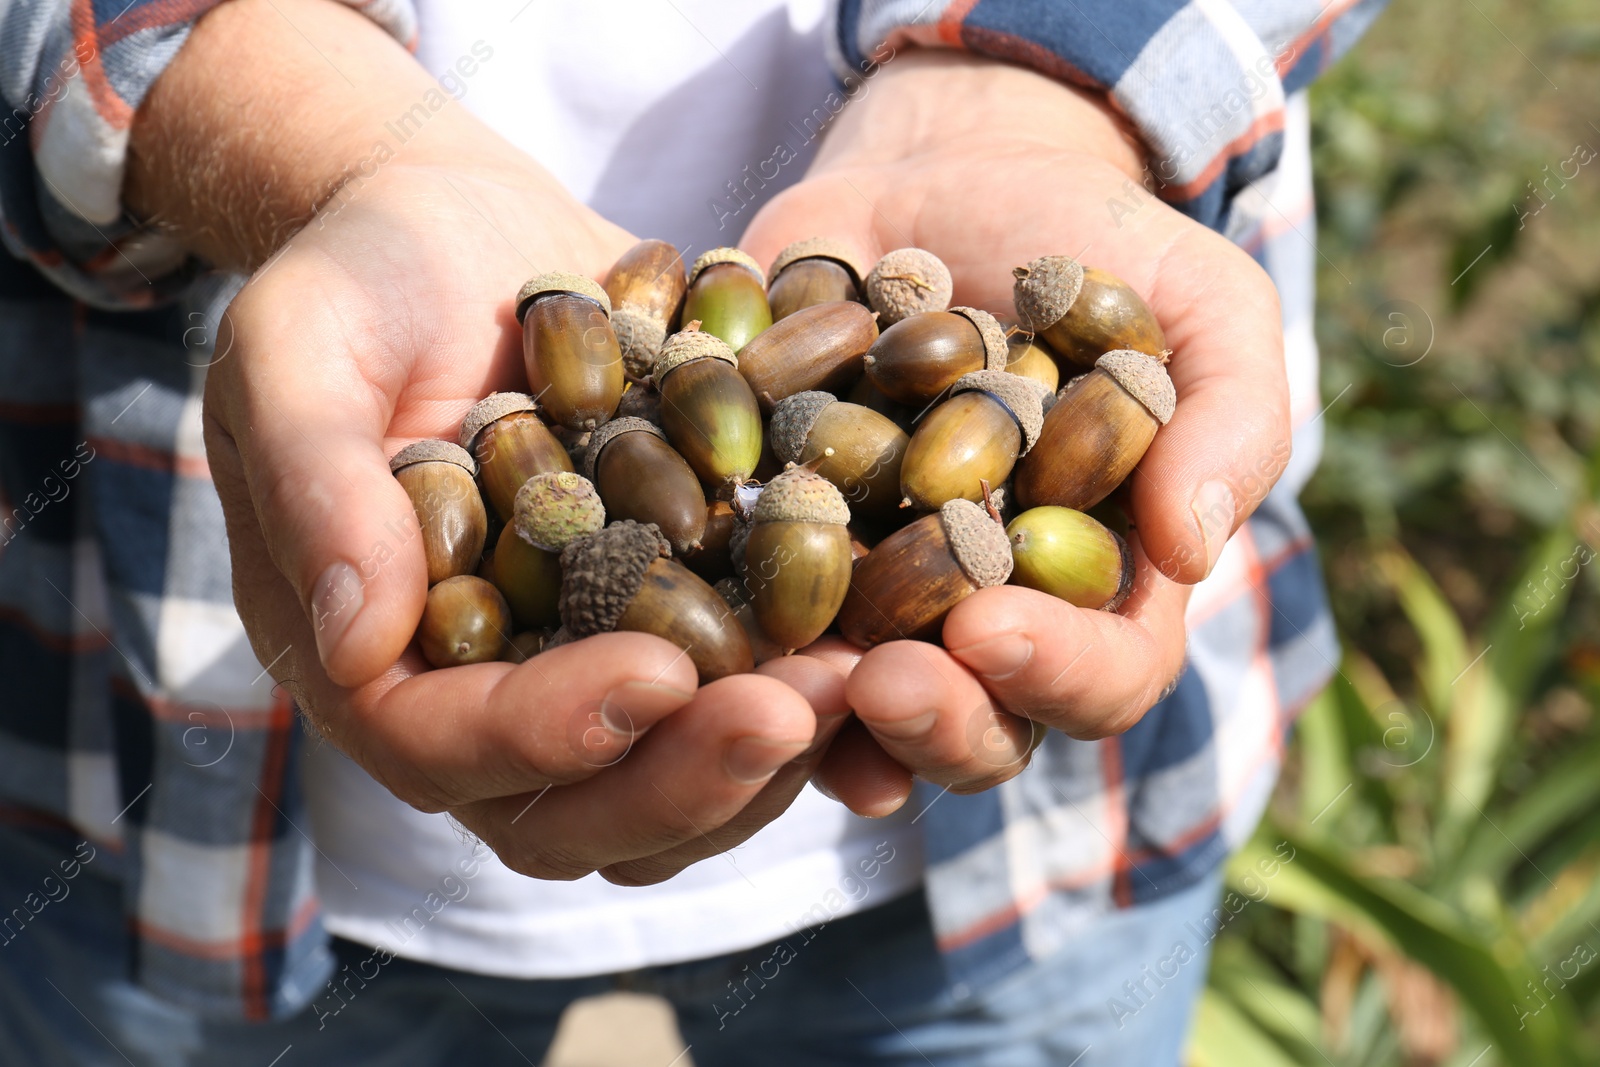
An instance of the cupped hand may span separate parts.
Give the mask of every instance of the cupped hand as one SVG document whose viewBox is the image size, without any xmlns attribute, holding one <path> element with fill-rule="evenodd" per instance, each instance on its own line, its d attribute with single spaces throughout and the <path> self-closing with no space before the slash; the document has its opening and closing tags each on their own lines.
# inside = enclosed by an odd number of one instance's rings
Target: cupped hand
<svg viewBox="0 0 1600 1067">
<path fill-rule="evenodd" d="M 429 672 L 411 643 L 428 587 L 418 524 L 411 502 L 388 471 L 387 456 L 418 438 L 454 438 L 466 408 L 491 391 L 521 388 L 525 379 L 512 298 L 528 276 L 561 268 L 599 277 L 633 239 L 574 201 L 536 167 L 490 148 L 471 163 L 394 163 L 344 190 L 255 274 L 227 311 L 205 399 L 206 444 L 227 521 L 237 605 L 258 657 L 288 687 L 318 731 L 402 799 L 426 811 L 450 811 L 514 869 L 538 877 L 573 878 L 601 868 L 621 881 L 654 881 L 741 839 L 783 810 L 804 782 L 808 766 L 791 762 L 824 742 L 844 719 L 843 676 L 784 665 L 699 687 L 694 666 L 681 650 L 645 634 L 609 634 L 552 650 L 518 666 L 498 662 Z"/>
<path fill-rule="evenodd" d="M 903 798 L 909 783 L 887 766 L 890 759 L 928 780 L 959 792 L 987 788 L 1017 773 L 1048 727 L 1085 739 L 1127 730 L 1162 695 L 1183 665 L 1188 587 L 1209 574 L 1226 540 L 1260 502 L 1290 457 L 1288 395 L 1277 292 L 1258 266 L 1233 244 L 1161 203 L 1141 185 L 1144 163 L 1138 147 L 1097 99 L 1020 68 L 962 55 L 915 49 L 895 58 L 869 80 L 837 121 L 806 179 L 776 197 L 752 221 L 741 245 L 765 263 L 790 241 L 823 234 L 853 243 L 868 263 L 892 248 L 914 245 L 932 250 L 951 267 L 956 302 L 1010 313 L 1012 268 L 1042 255 L 1068 254 L 1117 274 L 1144 296 L 1167 334 L 1178 408 L 1132 475 L 1127 494 L 1137 570 L 1134 593 L 1118 613 L 1085 611 L 1035 591 L 1007 586 L 978 592 L 952 611 L 943 629 L 943 646 L 895 641 L 868 651 L 850 673 L 846 695 L 875 747 L 846 733 L 837 747 L 849 770 L 829 759 L 818 782 L 859 811 L 882 813 Z"/>
</svg>

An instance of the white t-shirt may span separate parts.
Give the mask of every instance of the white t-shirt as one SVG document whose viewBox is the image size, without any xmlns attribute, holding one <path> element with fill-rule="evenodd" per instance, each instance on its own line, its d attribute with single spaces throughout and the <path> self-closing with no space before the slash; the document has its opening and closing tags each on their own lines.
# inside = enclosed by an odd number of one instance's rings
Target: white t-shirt
<svg viewBox="0 0 1600 1067">
<path fill-rule="evenodd" d="M 607 0 L 606 4 L 537 0 L 421 0 L 420 61 L 459 102 L 528 152 L 601 213 L 640 236 L 672 240 L 688 258 L 717 245 L 734 244 L 760 203 L 804 174 L 834 83 L 824 60 L 824 0 Z M 319 859 L 316 883 L 330 931 L 411 958 L 472 972 L 528 978 L 598 974 L 705 957 L 763 944 L 800 928 L 883 903 L 921 883 L 922 842 L 911 809 L 882 820 L 863 820 L 808 788 L 781 817 L 730 853 L 703 861 L 666 883 L 645 888 L 618 888 L 593 875 L 573 882 L 541 882 L 516 875 L 456 831 L 445 816 L 422 814 L 399 801 L 333 748 L 313 744 L 306 765 L 306 783 Z M 797 156 L 773 178 L 770 164 L 780 141 Z"/>
</svg>

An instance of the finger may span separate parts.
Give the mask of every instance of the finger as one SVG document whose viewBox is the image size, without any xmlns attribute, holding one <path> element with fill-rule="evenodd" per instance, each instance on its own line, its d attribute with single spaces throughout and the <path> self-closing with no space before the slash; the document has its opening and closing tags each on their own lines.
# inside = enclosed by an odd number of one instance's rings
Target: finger
<svg viewBox="0 0 1600 1067">
<path fill-rule="evenodd" d="M 812 777 L 812 784 L 823 794 L 843 804 L 853 813 L 869 818 L 881 818 L 896 812 L 912 794 L 913 776 L 904 766 L 889 756 L 867 728 L 859 720 L 851 719 L 837 734 Z"/>
<path fill-rule="evenodd" d="M 297 593 L 302 608 L 313 624 L 319 657 L 330 676 L 341 685 L 357 686 L 373 679 L 397 660 L 419 621 L 427 586 L 419 526 L 409 498 L 389 471 L 383 436 L 390 417 L 389 403 L 376 386 L 362 379 L 355 360 L 308 361 L 286 358 L 296 351 L 349 349 L 333 312 L 295 300 L 274 299 L 285 285 L 297 285 L 303 261 L 288 258 L 262 296 L 248 289 L 228 312 L 242 351 L 214 367 L 207 388 L 208 444 L 235 448 L 269 556 Z M 302 289 L 318 292 L 314 277 Z"/>
<path fill-rule="evenodd" d="M 453 810 L 455 817 L 492 847 L 506 865 L 532 878 L 572 879 L 615 864 L 650 856 L 710 833 L 728 822 L 765 787 L 778 771 L 810 746 L 817 723 L 810 707 L 798 693 L 771 677 L 748 674 L 724 678 L 701 688 L 690 702 L 657 726 L 624 761 L 584 782 L 524 796 L 493 799 Z"/>
<path fill-rule="evenodd" d="M 830 743 L 851 715 L 845 696 L 845 675 L 819 659 L 805 656 L 785 656 L 761 665 L 756 672 L 784 683 L 809 704 L 818 723 L 811 743 L 805 751 L 782 767 L 750 802 L 723 825 L 675 847 L 647 857 L 602 868 L 600 873 L 609 881 L 623 885 L 645 885 L 664 881 L 692 864 L 740 844 L 789 808 L 829 749 Z"/>
<path fill-rule="evenodd" d="M 847 695 L 859 718 L 889 756 L 918 776 L 959 793 L 980 791 L 1011 778 L 1025 766 L 1038 725 L 999 710 L 976 678 L 942 648 L 919 641 L 893 641 L 868 650 L 847 681 Z"/>
<path fill-rule="evenodd" d="M 1226 541 L 1262 501 L 1288 465 L 1292 444 L 1281 315 L 1276 290 L 1256 263 L 1233 244 L 1212 233 L 1196 229 L 1185 232 L 1169 249 L 1151 292 L 1150 306 L 1163 326 L 1172 353 L 1168 368 L 1179 399 L 1170 422 L 1159 430 L 1130 480 L 1133 518 L 1158 569 L 1172 579 L 1191 585 L 1210 573 Z"/>
<path fill-rule="evenodd" d="M 974 674 L 995 700 L 1009 711 L 1081 739 L 1104 737 L 1127 730 L 1156 702 L 1182 668 L 1185 652 L 1184 610 L 1190 590 L 1163 577 L 1143 553 L 1137 538 L 1129 539 L 1136 563 L 1135 589 L 1120 613 L 1081 609 L 1040 591 L 1010 586 L 981 590 L 957 606 L 948 617 L 941 634 L 951 656 Z"/>
</svg>

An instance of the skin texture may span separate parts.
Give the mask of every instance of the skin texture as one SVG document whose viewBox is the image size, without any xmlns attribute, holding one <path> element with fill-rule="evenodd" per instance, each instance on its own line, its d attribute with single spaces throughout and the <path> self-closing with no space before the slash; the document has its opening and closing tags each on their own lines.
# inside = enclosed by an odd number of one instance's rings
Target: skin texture
<svg viewBox="0 0 1600 1067">
<path fill-rule="evenodd" d="M 206 14 L 134 118 L 126 193 L 129 205 L 217 264 L 256 271 L 220 326 L 204 414 L 208 455 L 227 521 L 237 602 L 257 656 L 297 698 L 314 727 L 404 800 L 426 811 L 449 811 L 516 871 L 567 879 L 595 870 L 620 883 L 656 882 L 743 839 L 785 809 L 808 778 L 857 812 L 882 816 L 905 801 L 913 774 L 967 792 L 1015 774 L 1044 724 L 1089 738 L 1129 727 L 1169 683 L 1182 660 L 1184 585 L 1205 575 L 1222 541 L 1256 502 L 1237 487 L 1270 485 L 1288 461 L 1286 399 L 1276 298 L 1263 274 L 1227 241 L 1152 203 L 1115 227 L 1103 204 L 1139 174 L 1139 153 L 1094 100 L 1029 72 L 972 58 L 911 51 L 894 60 L 835 124 L 809 177 L 756 217 L 743 246 L 763 263 L 794 239 L 831 234 L 875 256 L 906 244 L 931 248 L 952 267 L 958 303 L 1006 310 L 1011 267 L 1045 253 L 1081 250 L 1143 293 L 1167 332 L 1180 404 L 1132 482 L 1139 581 L 1122 615 L 1082 611 L 1025 588 L 982 590 L 949 615 L 944 649 L 892 641 L 863 656 L 834 638 L 743 675 L 697 686 L 693 663 L 665 640 L 619 632 L 556 648 L 519 665 L 488 663 L 429 673 L 411 642 L 425 597 L 424 559 L 410 502 L 387 470 L 386 457 L 416 438 L 453 437 L 462 413 L 488 391 L 521 387 L 521 342 L 512 297 L 526 277 L 559 268 L 599 278 L 636 239 L 574 201 L 546 171 L 450 103 L 387 160 L 371 159 L 384 125 L 436 87 L 411 57 L 352 9 L 318 0 L 235 0 Z M 1200 509 L 1211 521 L 1202 531 L 1190 504 L 1203 481 L 1233 486 L 1233 500 Z"/>
</svg>

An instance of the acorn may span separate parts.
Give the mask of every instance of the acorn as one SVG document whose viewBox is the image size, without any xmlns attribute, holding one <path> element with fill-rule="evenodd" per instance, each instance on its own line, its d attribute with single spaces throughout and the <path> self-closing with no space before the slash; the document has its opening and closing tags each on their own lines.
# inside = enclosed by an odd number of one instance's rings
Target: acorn
<svg viewBox="0 0 1600 1067">
<path fill-rule="evenodd" d="M 1132 591 L 1134 571 L 1133 557 L 1124 539 L 1088 515 L 1067 508 L 1047 506 L 1027 510 L 1012 520 L 1005 530 L 1010 540 L 1014 568 L 1009 582 L 1051 594 L 1080 608 L 1116 611 Z"/>
<path fill-rule="evenodd" d="M 1019 327 L 1007 328 L 1008 353 L 1006 370 L 1013 374 L 1034 379 L 1044 386 L 1048 393 L 1054 394 L 1060 385 L 1060 370 L 1053 355 L 1038 337 Z"/>
<path fill-rule="evenodd" d="M 946 311 L 932 311 L 913 316 L 886 328 L 864 356 L 865 372 L 874 385 L 893 401 L 919 407 L 937 398 L 961 376 L 978 370 L 1005 370 L 1009 351 L 1003 328 L 993 316 L 978 309 L 959 307 Z"/>
<path fill-rule="evenodd" d="M 505 600 L 492 584 L 472 575 L 458 575 L 444 580 L 430 588 L 417 634 L 418 644 L 428 664 L 438 668 L 493 661 L 500 657 L 507 641 L 511 618 Z"/>
<path fill-rule="evenodd" d="M 849 588 L 853 559 L 849 532 L 850 511 L 837 487 L 818 474 L 798 465 L 783 472 L 764 488 L 753 510 L 751 530 L 745 544 L 745 576 L 755 615 L 763 632 L 787 649 L 803 648 L 819 638 L 832 622 Z"/>
<path fill-rule="evenodd" d="M 702 683 L 754 669 L 753 652 L 746 632 L 720 596 L 705 582 L 671 557 L 671 548 L 654 525 L 623 520 L 573 542 L 562 552 L 563 583 L 559 606 L 563 627 L 575 639 L 618 630 L 655 634 L 685 650 L 697 669 Z"/>
<path fill-rule="evenodd" d="M 542 631 L 521 631 L 513 635 L 506 643 L 499 658 L 503 662 L 518 664 L 525 662 L 544 651 L 549 640 L 549 633 Z"/>
<path fill-rule="evenodd" d="M 660 394 L 647 378 L 639 381 L 632 382 L 624 393 L 614 417 L 618 418 L 627 417 L 640 418 L 659 426 L 661 401 Z"/>
<path fill-rule="evenodd" d="M 936 638 L 948 613 L 977 589 L 1004 584 L 1013 569 L 1010 545 L 1003 526 L 982 506 L 963 499 L 948 501 L 939 511 L 924 516 L 881 541 L 854 568 L 850 588 L 836 620 L 845 638 L 866 649 L 889 640 Z"/>
<path fill-rule="evenodd" d="M 700 539 L 700 547 L 679 557 L 682 563 L 711 584 L 734 575 L 731 553 L 731 539 L 738 520 L 731 503 L 724 500 L 715 500 L 708 503 L 706 528 Z"/>
<path fill-rule="evenodd" d="M 779 321 L 745 346 L 738 356 L 738 366 L 757 397 L 763 412 L 769 414 L 780 401 L 799 392 L 810 390 L 836 390 L 848 388 L 862 376 L 865 355 L 879 336 L 875 313 L 857 302 L 835 302 L 811 305 Z"/>
<path fill-rule="evenodd" d="M 484 496 L 502 522 L 510 519 L 516 493 L 528 478 L 547 472 L 572 471 L 574 467 L 567 450 L 538 417 L 536 401 L 526 393 L 496 392 L 481 400 L 468 411 L 459 432 L 459 444 L 474 455 Z"/>
<path fill-rule="evenodd" d="M 732 613 L 744 629 L 752 649 L 754 663 L 758 666 L 763 663 L 786 655 L 788 651 L 765 634 L 756 619 L 748 592 L 743 583 L 733 578 L 723 578 L 712 587 L 724 601 Z"/>
<path fill-rule="evenodd" d="M 809 391 L 790 396 L 778 405 L 769 424 L 768 438 L 779 459 L 785 463 L 809 465 L 840 490 L 854 515 L 878 522 L 894 519 L 900 497 L 902 461 L 909 439 L 906 433 L 886 416 L 860 405 L 839 401 L 829 392 Z"/>
<path fill-rule="evenodd" d="M 516 494 L 514 518 L 503 530 L 495 548 L 492 580 L 507 602 L 519 628 L 555 627 L 558 623 L 558 602 L 561 580 L 559 553 L 571 541 L 603 527 L 606 513 L 598 493 L 590 481 L 571 471 L 530 477 Z"/>
<path fill-rule="evenodd" d="M 627 374 L 643 379 L 650 374 L 662 344 L 675 326 L 687 289 L 684 264 L 677 249 L 669 242 L 647 238 L 637 243 L 616 261 L 606 275 L 603 285 L 611 304 L 611 325 L 616 334 Z"/>
<path fill-rule="evenodd" d="M 1131 473 L 1151 443 L 1158 428 L 1170 420 L 1177 402 L 1174 388 L 1160 358 L 1127 349 L 1102 354 L 1093 370 L 1064 389 L 1044 420 L 1037 447 L 1018 463 L 1013 479 L 1018 505 L 1025 510 L 1042 505 L 1055 505 L 1081 511 L 1098 504 Z"/>
<path fill-rule="evenodd" d="M 652 378 L 661 398 L 661 427 L 672 444 L 705 483 L 714 487 L 748 481 L 760 460 L 763 435 L 762 415 L 754 393 L 739 371 L 740 358 L 717 336 L 701 331 L 698 321 L 691 321 L 664 344 Z"/>
<path fill-rule="evenodd" d="M 430 587 L 452 576 L 471 575 L 478 566 L 486 541 L 488 521 L 481 495 L 474 480 L 475 464 L 470 454 L 452 442 L 424 439 L 404 448 L 390 460 L 390 470 L 410 498 L 420 525 Z"/>
<path fill-rule="evenodd" d="M 707 517 L 705 499 L 695 472 L 668 442 L 662 430 L 640 419 L 622 418 L 605 423 L 592 437 L 582 465 L 583 474 L 595 485 L 610 517 L 655 524 L 679 552 L 690 553 L 700 544 Z"/>
<path fill-rule="evenodd" d="M 775 324 L 800 310 L 814 305 L 842 301 L 859 302 L 863 269 L 852 248 L 840 242 L 827 238 L 811 238 L 792 243 L 780 252 L 769 269 L 768 300 Z"/>
<path fill-rule="evenodd" d="M 886 328 L 914 315 L 932 311 L 943 311 L 949 308 L 953 290 L 951 275 L 947 267 L 936 255 L 923 249 L 908 247 L 889 252 L 876 263 L 863 283 L 869 305 L 881 315 L 881 324 Z"/>
<path fill-rule="evenodd" d="M 699 321 L 703 330 L 720 338 L 737 353 L 752 339 L 772 324 L 772 314 L 767 301 L 764 276 L 759 265 L 744 252 L 733 248 L 719 248 L 708 251 L 697 258 L 689 274 L 689 288 L 682 312 L 682 321 Z"/>
<path fill-rule="evenodd" d="M 952 387 L 952 396 L 922 418 L 906 448 L 901 469 L 901 506 L 929 512 L 951 499 L 982 500 L 985 484 L 998 486 L 1008 478 L 1017 460 L 1035 444 L 1043 421 L 1042 396 L 1046 394 L 1039 382 L 1003 371 L 979 371 L 962 376 Z"/>
<path fill-rule="evenodd" d="M 1101 268 L 1085 268 L 1070 256 L 1045 256 L 1014 270 L 1014 306 L 1024 328 L 1040 336 L 1063 358 L 1083 368 L 1092 368 L 1103 352 L 1130 349 L 1161 358 L 1167 351 L 1164 333 L 1144 300 L 1125 282 Z"/>
<path fill-rule="evenodd" d="M 868 408 L 890 419 L 905 432 L 909 434 L 922 410 L 922 406 L 907 405 L 891 399 L 875 386 L 870 376 L 864 376 L 849 389 L 839 394 L 844 401 Z"/>
<path fill-rule="evenodd" d="M 558 272 L 541 275 L 526 282 L 518 294 L 516 312 L 523 329 L 525 368 L 531 391 L 556 423 L 578 430 L 592 430 L 613 415 L 626 384 L 620 349 L 610 322 L 611 305 L 604 289 L 588 278 L 571 273 Z"/>
</svg>

